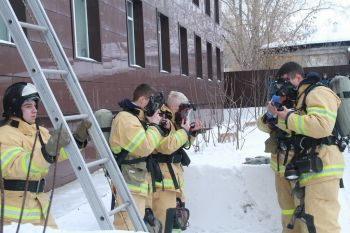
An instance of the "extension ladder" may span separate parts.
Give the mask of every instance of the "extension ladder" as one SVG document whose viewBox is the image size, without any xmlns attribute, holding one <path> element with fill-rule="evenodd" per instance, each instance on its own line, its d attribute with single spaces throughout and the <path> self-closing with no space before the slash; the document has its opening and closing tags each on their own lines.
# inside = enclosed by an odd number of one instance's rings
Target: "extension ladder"
<svg viewBox="0 0 350 233">
<path fill-rule="evenodd" d="M 37 89 L 46 110 L 55 129 L 62 127 L 70 134 L 71 142 L 64 148 L 68 155 L 69 159 L 82 187 L 97 221 L 101 229 L 106 230 L 114 229 L 113 222 L 109 217 L 123 210 L 127 211 L 136 231 L 142 231 L 147 232 L 146 226 L 139 214 L 135 204 L 125 182 L 106 140 L 95 118 L 91 108 L 59 40 L 40 0 L 27 0 L 26 4 L 37 24 L 32 24 L 19 21 L 13 10 L 9 0 L 0 0 L 0 13 L 9 30 L 22 59 L 31 78 Z M 108 173 L 114 186 L 118 188 L 118 193 L 122 200 L 122 204 L 111 211 L 106 209 L 96 190 L 90 173 L 89 168 L 98 165 L 103 166 Z M 98 160 L 86 164 L 76 144 L 71 131 L 67 123 L 69 121 L 84 120 L 85 118 L 93 124 L 89 130 L 89 134 L 100 157 Z M 49 74 L 61 76 L 65 82 L 79 112 L 77 115 L 64 116 L 53 93 L 45 76 Z M 45 40 L 57 65 L 57 69 L 43 69 L 40 65 L 28 40 L 22 28 L 21 27 L 41 32 Z"/>
</svg>

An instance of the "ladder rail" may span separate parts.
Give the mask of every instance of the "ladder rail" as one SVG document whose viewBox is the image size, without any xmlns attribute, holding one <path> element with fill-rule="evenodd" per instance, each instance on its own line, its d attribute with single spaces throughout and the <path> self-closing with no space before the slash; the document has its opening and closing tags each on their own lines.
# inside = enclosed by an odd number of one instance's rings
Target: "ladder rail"
<svg viewBox="0 0 350 233">
<path fill-rule="evenodd" d="M 131 202 L 127 209 L 136 230 L 148 231 L 138 211 L 117 164 L 103 135 L 99 127 L 91 109 L 75 74 L 52 26 L 40 1 L 34 0 L 27 1 L 41 28 L 44 24 L 48 30 L 43 34 L 46 39 L 54 57 L 56 60 L 60 70 L 67 70 L 68 74 L 64 79 L 72 94 L 74 100 L 79 111 L 89 116 L 92 123 L 92 127 L 89 131 L 90 135 L 101 158 L 111 158 L 104 164 L 111 177 L 113 184 L 117 187 L 123 201 L 125 203 Z M 31 77 L 34 84 L 37 88 L 40 96 L 51 96 L 42 101 L 52 123 L 56 129 L 62 125 L 70 134 L 72 140 L 73 136 L 55 98 L 38 61 L 10 4 L 8 0 L 0 0 L 0 12 L 10 31 L 14 40 L 17 45 L 24 45 L 19 48 L 17 48 Z M 99 198 L 93 198 L 98 196 L 96 189 L 93 188 L 92 177 L 85 162 L 81 156 L 77 156 L 75 151 L 80 151 L 75 143 L 70 143 L 65 149 L 72 164 L 82 166 L 73 166 L 74 171 L 79 179 L 88 200 L 92 208 L 96 218 L 99 224 L 102 229 L 114 229 L 113 224 L 108 217 L 108 212 L 99 208 L 104 205 Z M 124 189 L 119 189 L 119 187 L 124 187 Z M 50 41 L 55 43 L 49 43 Z"/>
<path fill-rule="evenodd" d="M 80 94 L 78 95 L 72 95 L 76 105 L 81 112 L 90 115 L 90 120 L 94 121 L 89 132 L 91 137 L 95 143 L 96 148 L 100 157 L 102 158 L 106 157 L 113 158 L 113 156 L 109 146 L 95 118 L 92 110 L 75 74 L 75 73 L 68 59 L 65 54 L 64 50 L 47 15 L 45 10 L 39 0 L 27 1 L 39 25 L 45 25 L 50 33 L 46 33 L 43 35 L 47 41 L 51 41 L 55 43 L 48 43 L 53 55 L 58 63 L 60 70 L 67 70 L 68 74 L 66 78 L 64 77 L 67 83 L 71 93 Z M 137 230 L 147 231 L 147 227 L 145 225 L 143 220 L 137 210 L 136 205 L 128 189 L 127 188 L 118 190 L 123 202 L 129 201 L 133 203 L 128 206 L 130 218 Z M 111 172 L 113 170 L 117 172 L 119 177 L 123 177 L 120 171 L 119 167 L 114 159 L 110 159 L 105 165 L 108 172 L 115 187 L 128 186 L 123 179 L 117 179 L 117 175 Z M 56 54 L 62 55 L 60 57 Z"/>
<path fill-rule="evenodd" d="M 5 21 L 6 22 L 14 40 L 17 45 L 22 44 L 21 49 L 17 48 L 27 69 L 31 74 L 32 80 L 37 89 L 40 96 L 54 96 L 46 79 L 43 79 L 44 75 L 40 70 L 40 66 L 38 61 L 35 56 L 32 56 L 34 53 L 18 21 L 13 19 L 14 13 L 9 5 L 10 3 L 6 0 L 0 0 L 0 8 L 6 10 L 3 12 Z M 58 104 L 55 98 L 46 98 L 42 101 L 47 111 L 52 123 L 57 130 L 62 123 L 62 127 L 70 134 L 70 138 L 73 138 L 66 121 L 62 120 L 64 117 L 61 111 L 58 110 Z M 94 188 L 93 190 L 93 183 L 88 180 L 85 176 L 87 173 L 91 181 L 91 175 L 86 166 L 72 166 L 79 180 L 83 179 L 89 182 L 80 182 L 86 194 L 88 192 L 92 193 L 96 196 L 99 196 Z M 107 216 L 106 214 L 95 212 L 96 211 L 100 210 L 99 205 L 102 206 L 102 202 L 96 204 L 95 200 L 89 200 L 93 198 L 93 195 L 85 195 L 93 209 L 96 219 L 100 218 L 99 224 L 102 229 L 108 229 L 113 228 L 113 224 Z M 75 153 L 79 149 L 75 143 L 71 143 L 64 148 L 66 152 L 69 156 L 68 157 L 72 164 L 85 164 L 81 156 L 76 156 Z M 28 57 L 32 57 L 32 59 L 25 59 Z M 8 11 L 9 15 L 6 15 L 6 11 Z"/>
</svg>

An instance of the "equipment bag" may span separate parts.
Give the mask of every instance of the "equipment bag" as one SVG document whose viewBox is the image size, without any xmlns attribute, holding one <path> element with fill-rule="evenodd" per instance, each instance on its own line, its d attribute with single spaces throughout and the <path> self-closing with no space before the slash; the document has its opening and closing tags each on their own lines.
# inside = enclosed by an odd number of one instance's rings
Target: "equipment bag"
<svg viewBox="0 0 350 233">
<path fill-rule="evenodd" d="M 97 121 L 104 135 L 104 136 L 108 143 L 109 141 L 110 134 L 111 132 L 111 128 L 113 117 L 113 115 L 111 111 L 107 109 L 98 109 L 94 114 Z"/>
<path fill-rule="evenodd" d="M 188 222 L 190 214 L 189 210 L 185 207 L 185 203 L 180 200 L 182 199 L 178 198 L 176 200 L 176 208 L 171 208 L 167 209 L 166 215 L 165 228 L 165 233 L 170 233 L 174 230 L 172 229 L 177 229 L 186 230 L 189 224 Z"/>
</svg>

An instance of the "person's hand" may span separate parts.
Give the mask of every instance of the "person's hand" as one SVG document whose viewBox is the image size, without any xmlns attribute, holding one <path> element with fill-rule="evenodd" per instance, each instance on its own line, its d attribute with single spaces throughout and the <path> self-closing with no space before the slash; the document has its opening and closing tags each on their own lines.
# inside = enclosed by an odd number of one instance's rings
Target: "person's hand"
<svg viewBox="0 0 350 233">
<path fill-rule="evenodd" d="M 187 119 L 182 119 L 181 126 L 181 128 L 185 129 L 188 133 L 190 129 L 190 127 L 189 121 L 185 120 Z"/>
<path fill-rule="evenodd" d="M 195 120 L 195 121 L 191 123 L 190 131 L 192 132 L 200 130 L 202 127 L 202 122 L 198 119 Z"/>
<path fill-rule="evenodd" d="M 160 110 L 158 110 L 160 109 L 156 110 L 154 114 L 152 114 L 154 115 L 150 117 L 146 116 L 146 118 L 148 121 L 148 122 L 152 124 L 152 123 L 155 124 L 159 125 L 159 124 L 162 119 L 162 118 L 159 114 Z"/>
<path fill-rule="evenodd" d="M 277 113 L 276 113 L 278 117 L 279 118 L 284 120 L 288 117 L 286 116 L 290 113 L 289 112 L 293 111 L 291 109 L 287 109 L 284 105 L 283 108 L 283 110 L 281 111 L 277 111 Z"/>
<path fill-rule="evenodd" d="M 45 146 L 45 149 L 48 154 L 53 157 L 57 155 L 59 150 L 63 147 L 67 146 L 70 142 L 70 137 L 67 131 L 63 128 L 57 128 L 59 129 L 55 129 L 52 134 Z"/>
<path fill-rule="evenodd" d="M 87 140 L 88 136 L 88 130 L 91 126 L 91 122 L 87 120 L 82 120 L 84 121 L 81 121 L 76 130 L 74 134 L 74 138 L 78 141 L 83 143 L 84 142 Z"/>
<path fill-rule="evenodd" d="M 160 121 L 162 122 L 162 126 L 166 129 L 170 129 L 171 127 L 171 125 L 170 120 L 165 118 L 164 120 L 164 118 Z"/>
<path fill-rule="evenodd" d="M 274 116 L 276 116 L 278 111 L 277 110 L 277 109 L 273 104 L 271 101 L 268 101 L 266 108 L 268 112 L 269 112 Z"/>
</svg>

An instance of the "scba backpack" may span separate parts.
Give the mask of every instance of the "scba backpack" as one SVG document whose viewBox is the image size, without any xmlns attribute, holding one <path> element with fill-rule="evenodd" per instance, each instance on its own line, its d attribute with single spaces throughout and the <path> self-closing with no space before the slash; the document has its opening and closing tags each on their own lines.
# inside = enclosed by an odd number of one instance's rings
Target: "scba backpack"
<svg viewBox="0 0 350 233">
<path fill-rule="evenodd" d="M 350 135 L 350 81 L 349 77 L 343 76 L 338 76 L 340 75 L 336 76 L 330 81 L 329 86 L 338 96 L 341 100 L 341 104 L 338 110 L 337 115 L 336 123 L 336 127 L 341 137 L 349 137 Z"/>
<path fill-rule="evenodd" d="M 94 114 L 97 121 L 108 143 L 111 131 L 112 121 L 114 116 L 113 115 L 112 111 L 111 111 L 107 109 L 98 109 Z"/>
<path fill-rule="evenodd" d="M 339 109 L 338 107 L 336 122 L 335 127 L 333 133 L 338 139 L 336 143 L 341 151 L 343 152 L 349 143 L 350 137 L 350 81 L 349 77 L 337 75 L 328 83 L 319 82 L 311 85 L 305 90 L 305 93 L 302 108 L 306 109 L 306 103 L 305 103 L 307 95 L 315 88 L 319 86 L 324 86 L 329 88 L 336 93 L 339 98 L 341 99 L 341 103 Z"/>
</svg>

